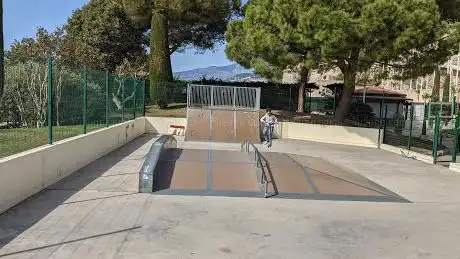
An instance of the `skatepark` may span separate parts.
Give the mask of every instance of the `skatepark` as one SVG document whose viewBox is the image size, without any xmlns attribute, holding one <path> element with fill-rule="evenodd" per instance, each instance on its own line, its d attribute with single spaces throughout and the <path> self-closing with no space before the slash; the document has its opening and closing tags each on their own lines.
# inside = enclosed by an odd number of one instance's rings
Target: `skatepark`
<svg viewBox="0 0 460 259">
<path fill-rule="evenodd" d="M 260 144 L 260 135 L 239 132 L 254 132 L 257 116 L 242 126 L 238 121 L 241 112 L 254 112 L 241 109 L 216 109 L 227 114 L 195 107 L 199 112 L 190 112 L 183 136 L 168 134 L 169 121 L 158 118 L 141 118 L 13 157 L 3 162 L 1 187 L 3 200 L 0 218 L 0 258 L 295 258 L 360 258 L 455 258 L 460 252 L 456 242 L 460 236 L 457 223 L 460 212 L 459 177 L 447 169 L 405 158 L 399 155 L 367 146 L 365 131 L 349 131 L 349 141 L 357 140 L 354 145 L 342 145 L 287 138 L 274 139 L 272 149 Z M 284 136 L 295 136 L 305 131 L 283 126 Z M 217 123 L 219 116 L 226 117 L 225 123 Z M 333 129 L 323 127 L 321 133 L 326 134 Z M 74 160 L 65 159 L 72 152 Z"/>
</svg>

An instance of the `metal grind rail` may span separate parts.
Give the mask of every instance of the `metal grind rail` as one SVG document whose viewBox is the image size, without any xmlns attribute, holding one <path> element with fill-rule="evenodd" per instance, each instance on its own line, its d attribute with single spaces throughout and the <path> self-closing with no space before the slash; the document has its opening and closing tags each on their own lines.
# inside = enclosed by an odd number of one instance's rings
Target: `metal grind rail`
<svg viewBox="0 0 460 259">
<path fill-rule="evenodd" d="M 260 178 L 259 183 L 262 188 L 264 193 L 264 197 L 267 198 L 268 196 L 268 183 L 267 176 L 265 170 L 265 166 L 268 162 L 263 157 L 255 146 L 254 144 L 249 141 L 246 141 L 241 144 L 241 151 L 243 152 L 247 152 L 251 156 L 252 152 L 254 154 L 254 159 L 255 165 L 257 169 L 260 169 Z M 251 150 L 252 147 L 252 151 Z"/>
</svg>

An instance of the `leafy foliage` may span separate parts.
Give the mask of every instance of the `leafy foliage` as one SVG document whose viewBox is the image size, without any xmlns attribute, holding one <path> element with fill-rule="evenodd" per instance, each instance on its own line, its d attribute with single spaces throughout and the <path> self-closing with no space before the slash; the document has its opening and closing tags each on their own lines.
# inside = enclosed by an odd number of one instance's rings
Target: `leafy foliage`
<svg viewBox="0 0 460 259">
<path fill-rule="evenodd" d="M 137 28 L 121 7 L 112 3 L 112 0 L 92 0 L 87 4 L 73 13 L 73 14 L 68 20 L 65 29 L 66 33 L 65 42 L 65 52 L 63 53 L 67 63 L 79 64 L 98 69 L 106 69 L 113 72 L 125 59 L 130 60 L 136 60 L 143 57 L 146 58 L 145 46 L 146 40 L 143 30 Z"/>
<path fill-rule="evenodd" d="M 54 71 L 54 97 L 56 101 L 55 108 L 58 112 L 61 101 L 67 99 L 66 95 L 76 87 L 81 87 L 78 71 L 73 71 L 63 64 L 61 59 L 64 48 L 63 30 L 60 28 L 51 33 L 39 27 L 34 38 L 25 38 L 19 41 L 15 41 L 6 55 L 5 70 L 5 93 L 1 100 L 0 114 L 2 114 L 0 121 L 4 122 L 13 127 L 40 127 L 44 126 L 46 122 L 47 102 L 47 83 L 48 68 L 46 60 L 50 57 L 54 58 L 56 67 Z M 58 124 L 63 115 L 58 113 L 56 120 Z"/>
<path fill-rule="evenodd" d="M 444 62 L 457 51 L 459 38 L 457 25 L 444 21 L 435 2 L 431 0 L 372 0 L 368 1 L 354 0 L 345 1 L 339 0 L 324 1 L 314 0 L 251 0 L 245 10 L 244 20 L 231 22 L 227 38 L 229 45 L 227 52 L 229 57 L 246 66 L 255 60 L 261 59 L 270 64 L 282 69 L 286 67 L 301 64 L 308 68 L 318 65 L 328 67 L 338 67 L 344 75 L 344 90 L 337 108 L 336 121 L 341 123 L 350 109 L 351 96 L 355 88 L 358 73 L 367 71 L 378 65 L 387 69 L 391 67 L 398 68 L 403 76 L 419 75 L 430 72 L 440 63 Z"/>
<path fill-rule="evenodd" d="M 82 120 L 83 94 L 83 69 L 81 65 L 77 67 L 72 63 L 67 62 L 67 39 L 62 28 L 51 33 L 42 28 L 38 28 L 35 37 L 15 41 L 6 56 L 6 62 L 5 93 L 1 99 L 0 110 L 0 122 L 6 122 L 9 127 L 43 127 L 46 122 L 48 91 L 47 92 L 48 72 L 47 58 L 53 57 L 53 124 L 59 126 L 80 124 Z M 88 69 L 87 89 L 88 93 L 87 103 L 88 107 L 88 120 L 93 119 L 100 120 L 105 117 L 105 72 Z M 126 107 L 133 103 L 134 91 L 134 81 L 121 77 L 113 77 L 112 82 L 115 87 L 112 91 L 111 111 L 120 111 L 122 103 L 128 104 Z M 138 74 L 141 79 L 143 74 L 134 68 L 136 64 L 125 60 L 124 66 L 119 66 L 118 73 Z M 124 81 L 125 91 L 121 92 L 121 86 Z"/>
<path fill-rule="evenodd" d="M 213 48 L 215 44 L 224 40 L 224 34 L 228 21 L 240 10 L 241 0 L 149 0 L 145 1 L 139 0 L 112 0 L 125 9 L 135 23 L 140 28 L 147 30 L 151 28 L 152 10 L 157 10 L 166 15 L 168 21 L 169 49 L 170 53 L 192 46 L 199 49 L 204 50 Z"/>
<path fill-rule="evenodd" d="M 162 82 L 173 80 L 170 56 L 173 52 L 183 50 L 187 47 L 192 46 L 201 50 L 212 49 L 216 43 L 223 41 L 223 36 L 228 22 L 233 16 L 235 10 L 239 10 L 240 4 L 240 0 L 142 0 L 114 0 L 113 2 L 124 8 L 138 28 L 146 31 L 150 28 L 150 60 L 149 64 L 150 86 L 150 99 L 159 101 L 163 107 L 165 102 L 158 94 L 164 91 Z"/>
<path fill-rule="evenodd" d="M 372 107 L 365 103 L 352 103 L 351 106 L 350 111 L 347 115 L 347 118 L 354 121 L 361 122 L 371 122 L 376 120 L 376 116 L 372 108 Z"/>
</svg>

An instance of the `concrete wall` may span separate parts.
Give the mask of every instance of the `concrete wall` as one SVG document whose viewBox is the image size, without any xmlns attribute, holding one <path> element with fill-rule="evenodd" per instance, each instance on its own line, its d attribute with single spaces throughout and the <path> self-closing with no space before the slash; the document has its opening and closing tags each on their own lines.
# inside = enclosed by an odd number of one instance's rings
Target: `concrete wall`
<svg viewBox="0 0 460 259">
<path fill-rule="evenodd" d="M 281 122 L 276 126 L 274 134 L 276 138 L 292 139 L 312 141 L 336 144 L 341 144 L 368 147 L 378 147 L 378 129 L 374 129 L 350 127 L 298 123 L 288 122 Z M 187 126 L 187 118 L 146 117 L 146 132 L 163 134 L 167 133 L 170 125 L 180 125 Z M 383 132 L 381 135 L 381 140 L 383 137 Z"/>
<path fill-rule="evenodd" d="M 339 144 L 369 147 L 378 147 L 378 129 L 372 129 L 351 127 L 335 126 L 309 124 L 286 122 L 281 122 L 276 126 L 274 134 L 277 138 L 294 139 L 321 142 L 335 144 Z M 170 125 L 180 125 L 187 126 L 187 118 L 146 117 L 146 132 L 163 134 L 167 133 Z M 380 138 L 383 139 L 383 133 Z"/>
<path fill-rule="evenodd" d="M 53 184 L 72 173 L 145 133 L 145 118 L 139 118 L 134 121 L 127 122 L 61 141 L 11 156 L 0 159 L 0 213 Z"/>
<path fill-rule="evenodd" d="M 336 126 L 324 125 L 308 124 L 288 122 L 281 122 L 275 129 L 276 136 L 286 139 L 292 139 L 303 140 L 327 143 L 348 145 L 368 147 L 372 147 L 376 148 L 378 145 L 378 129 L 359 128 L 353 127 Z"/>
<path fill-rule="evenodd" d="M 146 133 L 164 134 L 168 133 L 169 126 L 172 125 L 179 125 L 186 126 L 187 124 L 187 119 L 185 118 L 178 118 L 158 117 L 146 117 Z"/>
</svg>

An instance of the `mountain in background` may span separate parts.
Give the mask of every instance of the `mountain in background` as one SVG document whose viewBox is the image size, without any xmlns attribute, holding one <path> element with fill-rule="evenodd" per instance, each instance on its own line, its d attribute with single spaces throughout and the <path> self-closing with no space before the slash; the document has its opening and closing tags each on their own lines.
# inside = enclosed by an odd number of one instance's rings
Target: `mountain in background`
<svg viewBox="0 0 460 259">
<path fill-rule="evenodd" d="M 240 82 L 261 81 L 266 81 L 266 79 L 262 78 L 254 73 L 253 69 L 247 69 L 237 64 L 225 66 L 212 66 L 204 68 L 200 68 L 179 72 L 174 72 L 174 77 L 177 79 L 187 81 L 194 81 L 199 80 L 204 78 L 209 79 L 215 79 L 225 81 L 236 81 Z"/>
</svg>

